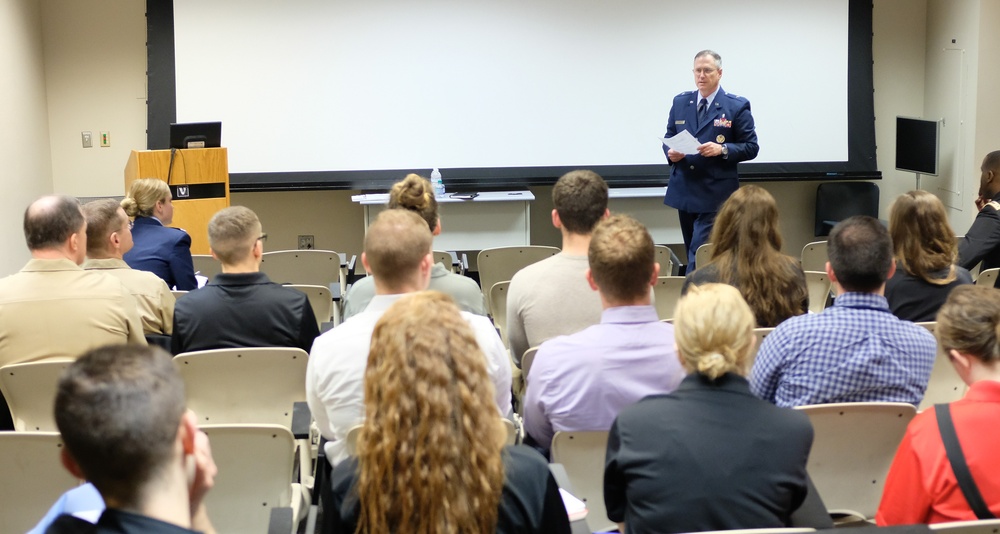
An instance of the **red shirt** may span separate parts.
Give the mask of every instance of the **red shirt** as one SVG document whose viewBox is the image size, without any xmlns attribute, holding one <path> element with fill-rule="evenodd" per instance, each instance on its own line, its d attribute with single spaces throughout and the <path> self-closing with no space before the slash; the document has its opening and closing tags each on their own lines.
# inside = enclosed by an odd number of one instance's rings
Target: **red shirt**
<svg viewBox="0 0 1000 534">
<path fill-rule="evenodd" d="M 910 423 L 890 469 L 876 518 L 878 526 L 972 520 L 976 519 L 958 485 L 945 451 L 933 409 L 928 409 L 915 417 Z M 963 399 L 951 403 L 951 412 L 956 432 L 972 476 L 984 500 L 994 515 L 1000 516 L 1000 381 L 983 380 L 973 384 Z"/>
</svg>

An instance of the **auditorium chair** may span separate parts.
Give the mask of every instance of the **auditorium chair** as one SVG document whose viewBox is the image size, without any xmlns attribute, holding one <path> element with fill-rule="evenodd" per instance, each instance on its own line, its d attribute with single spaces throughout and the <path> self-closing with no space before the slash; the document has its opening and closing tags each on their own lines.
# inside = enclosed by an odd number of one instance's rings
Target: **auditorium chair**
<svg viewBox="0 0 1000 534">
<path fill-rule="evenodd" d="M 561 252 L 559 248 L 544 246 L 513 246 L 485 249 L 481 250 L 477 257 L 477 261 L 480 283 L 486 302 L 486 309 L 491 309 L 489 293 L 495 283 L 503 281 L 509 281 L 521 269 L 526 266 L 555 255 Z"/>
</svg>

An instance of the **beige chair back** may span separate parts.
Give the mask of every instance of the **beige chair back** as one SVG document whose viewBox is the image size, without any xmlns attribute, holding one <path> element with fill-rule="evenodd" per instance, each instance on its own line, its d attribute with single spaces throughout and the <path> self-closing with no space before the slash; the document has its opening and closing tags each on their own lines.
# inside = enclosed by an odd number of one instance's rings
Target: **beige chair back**
<svg viewBox="0 0 1000 534">
<path fill-rule="evenodd" d="M 210 255 L 192 255 L 192 259 L 195 272 L 200 275 L 206 277 L 210 282 L 218 274 L 222 273 L 221 263 Z"/>
<path fill-rule="evenodd" d="M 266 534 L 268 529 L 271 508 L 292 506 L 294 518 L 299 518 L 303 499 L 301 486 L 293 483 L 293 468 L 295 456 L 295 441 L 290 431 L 281 425 L 201 425 L 210 440 L 213 457 L 218 469 L 214 487 L 205 498 L 205 505 L 210 512 L 213 525 L 219 532 L 237 532 L 251 534 Z"/>
<path fill-rule="evenodd" d="M 750 357 L 746 363 L 747 372 L 749 376 L 749 371 L 752 367 L 756 358 L 756 356 L 765 337 L 776 329 L 772 327 L 759 327 L 754 329 L 756 340 L 755 345 Z"/>
<path fill-rule="evenodd" d="M 808 416 L 816 433 L 806 469 L 830 513 L 846 513 L 866 519 L 873 518 L 881 498 L 886 476 L 900 442 L 910 421 L 916 413 L 914 406 L 906 403 L 838 403 L 797 407 Z"/>
<path fill-rule="evenodd" d="M 487 249 L 481 250 L 477 257 L 477 262 L 480 280 L 480 285 L 483 291 L 487 309 L 491 309 L 489 292 L 497 282 L 508 281 L 521 269 L 526 266 L 558 254 L 561 249 L 545 246 L 513 246 Z"/>
<path fill-rule="evenodd" d="M 949 522 L 932 524 L 928 525 L 932 531 L 939 531 L 943 534 L 1000 534 L 1000 519 L 993 519 L 989 520 L 978 520 Z"/>
<path fill-rule="evenodd" d="M 347 268 L 341 262 L 341 257 L 337 252 L 328 250 L 283 250 L 263 253 L 262 257 L 261 270 L 274 282 L 282 284 L 292 284 L 319 285 L 327 287 L 332 283 L 339 283 L 341 288 L 346 288 Z"/>
<path fill-rule="evenodd" d="M 603 532 L 617 529 L 616 525 L 608 519 L 603 495 L 604 469 L 608 435 L 608 431 L 570 432 L 555 432 L 552 443 L 551 451 L 552 463 L 563 464 L 573 490 L 573 494 L 585 502 L 588 510 L 587 523 L 591 532 Z"/>
<path fill-rule="evenodd" d="M 175 297 L 175 300 L 179 299 L 184 296 L 189 292 L 185 290 L 171 290 L 172 295 Z"/>
<path fill-rule="evenodd" d="M 522 373 L 526 381 L 528 376 L 528 375 L 539 347 L 538 346 L 532 347 L 526 350 L 521 359 L 521 369 Z"/>
<path fill-rule="evenodd" d="M 681 276 L 660 276 L 656 284 L 653 288 L 654 307 L 660 320 L 673 319 L 677 303 L 681 297 L 681 293 L 685 278 Z"/>
<path fill-rule="evenodd" d="M 328 286 L 291 284 L 287 286 L 302 292 L 307 296 L 319 327 L 322 327 L 323 323 L 329 322 L 339 317 Z"/>
<path fill-rule="evenodd" d="M 453 272 L 458 272 L 453 258 L 450 252 L 446 251 L 437 250 L 433 250 L 432 252 L 435 263 L 440 263 L 444 265 L 447 269 Z"/>
<path fill-rule="evenodd" d="M 695 267 L 698 268 L 708 264 L 711 258 L 714 249 L 714 245 L 710 243 L 705 243 L 696 249 L 695 260 L 696 264 Z"/>
<path fill-rule="evenodd" d="M 948 356 L 939 351 L 933 365 L 928 385 L 918 409 L 922 411 L 931 408 L 936 404 L 953 402 L 962 398 L 969 388 L 955 370 Z"/>
<path fill-rule="evenodd" d="M 828 260 L 827 241 L 815 241 L 807 244 L 803 247 L 800 260 L 803 271 L 826 272 L 826 264 Z"/>
<path fill-rule="evenodd" d="M 500 333 L 504 346 L 508 346 L 506 326 L 506 313 L 507 295 L 509 288 L 510 281 L 502 281 L 494 284 L 490 290 L 490 297 L 488 301 L 490 304 L 490 312 L 494 324 Z"/>
<path fill-rule="evenodd" d="M 985 270 L 979 273 L 975 283 L 978 285 L 985 285 L 989 287 L 993 287 L 995 285 L 998 274 L 1000 274 L 1000 268 L 994 268 Z"/>
<path fill-rule="evenodd" d="M 659 276 L 672 276 L 676 273 L 673 272 L 674 264 L 672 259 L 673 255 L 669 247 L 662 245 L 656 245 L 654 248 L 656 263 L 660 265 Z"/>
<path fill-rule="evenodd" d="M 825 309 L 830 293 L 832 284 L 826 272 L 812 271 L 805 271 L 805 276 L 809 300 L 809 311 L 815 313 L 820 313 Z"/>
<path fill-rule="evenodd" d="M 43 516 L 49 508 L 64 492 L 80 484 L 60 463 L 60 451 L 63 446 L 60 435 L 56 432 L 0 432 L 0 488 L 0 533 L 28 532 Z"/>
<path fill-rule="evenodd" d="M 297 348 L 245 348 L 241 349 L 221 349 L 183 353 L 173 359 L 183 378 L 186 386 L 188 407 L 196 413 L 201 424 L 276 424 L 290 429 L 294 402 L 305 402 L 305 380 L 308 354 Z"/>
<path fill-rule="evenodd" d="M 67 358 L 47 361 L 12 364 L 0 368 L 0 390 L 5 398 L 14 422 L 15 430 L 20 431 L 47 432 L 57 432 L 53 411 L 59 376 L 73 362 Z"/>
</svg>

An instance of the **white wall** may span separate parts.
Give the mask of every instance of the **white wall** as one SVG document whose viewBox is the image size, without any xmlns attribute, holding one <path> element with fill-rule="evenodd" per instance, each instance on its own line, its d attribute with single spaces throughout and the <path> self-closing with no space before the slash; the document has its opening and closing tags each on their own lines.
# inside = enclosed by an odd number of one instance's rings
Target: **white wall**
<svg viewBox="0 0 1000 534">
<path fill-rule="evenodd" d="M 56 192 L 77 196 L 111 196 L 124 194 L 124 167 L 131 149 L 145 149 L 146 106 L 145 102 L 146 38 L 145 2 L 138 0 L 44 0 L 39 3 L 42 7 L 44 54 L 53 187 Z M 81 131 L 92 131 L 93 148 L 82 148 Z M 111 147 L 100 147 L 100 131 L 110 131 Z"/>
<path fill-rule="evenodd" d="M 46 89 L 43 68 L 42 25 L 38 0 L 8 0 L 0 3 L 0 106 L 0 115 L 3 119 L 3 126 L 0 130 L 0 159 L 3 163 L 0 179 L 3 189 L 0 199 L 0 263 L 0 276 L 9 274 L 21 268 L 29 256 L 24 240 L 22 228 L 23 213 L 27 205 L 37 197 L 52 191 L 48 128 L 46 113 Z"/>
<path fill-rule="evenodd" d="M 129 149 L 145 146 L 145 31 L 144 2 L 137 0 L 17 0 L 0 8 L 0 61 L 19 63 L 2 71 L 15 73 L 0 80 L 0 106 L 10 109 L 2 114 L 28 126 L 29 130 L 5 129 L 0 134 L 7 157 L 32 177 L 16 184 L 19 198 L 4 197 L 6 218 L 17 219 L 17 231 L 9 224 L 0 226 L 0 243 L 7 250 L 23 250 L 19 219 L 25 205 L 33 197 L 49 190 L 83 196 L 122 195 L 122 173 Z M 913 175 L 894 171 L 895 115 L 927 116 L 960 97 L 967 107 L 964 112 L 965 149 L 955 160 L 963 166 L 957 171 L 951 170 L 938 180 L 924 178 L 924 189 L 939 191 L 943 185 L 957 190 L 946 195 L 958 206 L 950 213 L 957 233 L 963 233 L 975 214 L 969 207 L 977 189 L 978 166 L 984 154 L 1000 146 L 1000 103 L 993 96 L 1000 83 L 1000 63 L 988 60 L 1000 55 L 1000 36 L 988 26 L 1000 18 L 1000 0 L 874 0 L 874 69 L 877 157 L 884 179 L 877 182 L 881 190 L 881 218 L 886 219 L 892 198 L 915 187 Z M 233 204 L 245 204 L 260 213 L 270 237 L 269 249 L 292 247 L 297 234 L 315 234 L 317 246 L 358 254 L 362 244 L 361 208 L 349 200 L 354 191 L 322 191 L 316 192 L 234 193 Z M 775 182 L 763 184 L 779 201 L 786 252 L 796 254 L 812 237 L 816 182 Z M 949 79 L 939 58 L 954 37 L 968 59 L 965 84 L 958 93 L 934 85 L 943 77 Z M 551 187 L 531 188 L 538 199 L 532 214 L 532 241 L 539 244 L 558 244 L 558 235 L 549 222 Z M 112 148 L 80 149 L 80 130 L 112 131 Z M 11 266 L 19 267 L 26 252 L 15 260 L 5 257 Z M 25 134 L 38 138 L 40 142 L 25 144 Z M 801 65 L 803 71 L 821 66 Z"/>
</svg>

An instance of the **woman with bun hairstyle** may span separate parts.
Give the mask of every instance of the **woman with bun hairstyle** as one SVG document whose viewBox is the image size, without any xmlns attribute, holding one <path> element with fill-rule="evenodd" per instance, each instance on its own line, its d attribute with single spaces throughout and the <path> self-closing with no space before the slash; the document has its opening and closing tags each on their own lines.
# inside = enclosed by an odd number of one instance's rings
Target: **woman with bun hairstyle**
<svg viewBox="0 0 1000 534">
<path fill-rule="evenodd" d="M 506 433 L 495 405 L 493 387 L 473 331 L 451 299 L 440 292 L 426 291 L 406 296 L 391 306 L 375 325 L 364 380 L 365 421 L 358 438 L 356 457 L 338 464 L 331 476 L 332 502 L 325 503 L 324 534 L 489 533 L 570 534 L 569 518 L 546 460 L 528 446 L 504 446 Z"/>
<path fill-rule="evenodd" d="M 977 516 L 959 485 L 955 473 L 955 465 L 946 453 L 937 409 L 950 416 L 962 457 L 987 513 L 1000 517 L 1000 434 L 997 430 L 1000 425 L 1000 290 L 980 285 L 963 285 L 953 289 L 938 313 L 935 333 L 940 351 L 948 357 L 957 374 L 969 387 L 963 399 L 922 411 L 910 422 L 888 474 L 875 521 L 880 526 L 977 520 Z"/>
<path fill-rule="evenodd" d="M 438 206 L 431 183 L 427 179 L 415 174 L 409 174 L 401 181 L 393 185 L 390 191 L 388 209 L 406 209 L 414 212 L 424 219 L 435 236 L 441 233 L 442 227 L 438 212 Z M 431 278 L 428 289 L 442 292 L 452 297 L 462 310 L 478 315 L 487 316 L 482 290 L 472 279 L 455 273 L 440 263 L 435 263 L 432 269 Z M 372 277 L 368 276 L 354 283 L 346 294 L 343 314 L 344 320 L 363 311 L 376 293 Z"/>
<path fill-rule="evenodd" d="M 123 259 L 131 268 L 151 272 L 163 279 L 169 287 L 185 291 L 197 289 L 198 285 L 195 277 L 190 249 L 191 241 L 190 236 L 183 230 L 167 226 L 172 223 L 173 215 L 172 195 L 165 181 L 154 178 L 142 178 L 133 182 L 126 197 L 121 202 L 121 206 L 133 221 L 132 233 L 134 244 L 133 248 L 124 255 Z"/>
<path fill-rule="evenodd" d="M 710 283 L 726 283 L 737 288 L 753 312 L 758 327 L 773 327 L 790 317 L 808 312 L 808 290 L 804 274 L 797 259 L 781 254 L 782 240 L 778 225 L 778 211 L 776 201 L 768 191 L 756 185 L 747 185 L 740 188 L 727 199 L 717 214 L 709 242 L 713 245 L 712 256 L 705 266 L 700 265 L 685 281 L 683 292 L 691 285 Z"/>
<path fill-rule="evenodd" d="M 935 195 L 926 191 L 916 190 L 901 194 L 893 203 L 890 209 L 889 231 L 897 266 L 894 276 L 886 282 L 885 295 L 892 313 L 901 319 L 917 322 L 932 321 L 954 287 L 973 283 L 971 275 L 965 268 L 957 266 L 958 248 L 944 205 Z"/>
<path fill-rule="evenodd" d="M 775 406 L 752 395 L 745 377 L 755 345 L 755 317 L 737 289 L 729 285 L 713 283 L 691 287 L 678 303 L 674 321 L 675 337 L 681 362 L 689 374 L 672 394 L 649 396 L 620 412 L 609 433 L 603 493 L 610 520 L 623 524 L 623 532 L 658 532 L 663 533 L 800 526 L 830 527 L 827 516 L 817 497 L 808 500 L 810 516 L 818 519 L 818 524 L 805 524 L 791 517 L 806 501 L 808 485 L 806 466 L 814 431 L 805 413 Z"/>
</svg>

